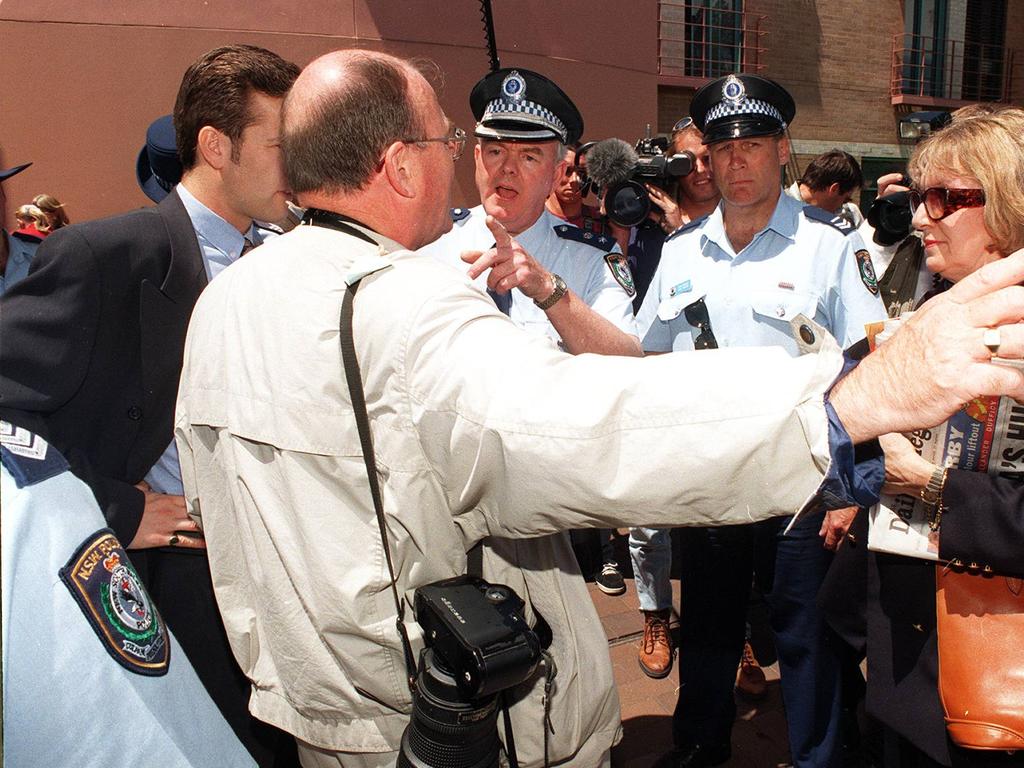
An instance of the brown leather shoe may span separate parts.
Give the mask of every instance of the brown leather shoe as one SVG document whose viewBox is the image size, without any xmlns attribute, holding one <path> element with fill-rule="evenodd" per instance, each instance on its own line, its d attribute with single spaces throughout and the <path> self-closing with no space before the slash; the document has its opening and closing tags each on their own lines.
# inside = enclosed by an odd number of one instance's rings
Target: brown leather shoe
<svg viewBox="0 0 1024 768">
<path fill-rule="evenodd" d="M 749 698 L 756 699 L 764 695 L 766 690 L 766 677 L 754 654 L 749 641 L 745 643 L 736 678 L 736 690 L 741 694 Z"/>
<path fill-rule="evenodd" d="M 651 678 L 659 679 L 667 676 L 671 671 L 673 663 L 673 651 L 669 631 L 669 621 L 670 611 L 668 609 L 661 611 L 643 611 L 645 620 L 643 637 L 638 656 L 638 662 L 643 672 Z"/>
</svg>

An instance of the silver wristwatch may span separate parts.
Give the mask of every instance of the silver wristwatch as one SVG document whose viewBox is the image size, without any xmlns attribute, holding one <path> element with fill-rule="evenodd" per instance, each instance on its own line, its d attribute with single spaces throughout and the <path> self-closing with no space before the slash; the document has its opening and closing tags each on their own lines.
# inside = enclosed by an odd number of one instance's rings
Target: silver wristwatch
<svg viewBox="0 0 1024 768">
<path fill-rule="evenodd" d="M 551 307 L 561 299 L 567 293 L 567 287 L 564 281 L 558 274 L 551 273 L 552 282 L 554 287 L 552 293 L 542 301 L 533 300 L 537 307 L 545 311 Z"/>
</svg>

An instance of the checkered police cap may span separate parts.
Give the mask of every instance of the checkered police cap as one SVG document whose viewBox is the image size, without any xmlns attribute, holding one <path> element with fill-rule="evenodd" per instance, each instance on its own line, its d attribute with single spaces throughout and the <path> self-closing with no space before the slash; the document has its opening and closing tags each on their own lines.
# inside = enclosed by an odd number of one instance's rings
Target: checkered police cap
<svg viewBox="0 0 1024 768">
<path fill-rule="evenodd" d="M 696 125 L 704 134 L 703 143 L 708 144 L 739 137 L 772 135 L 782 133 L 795 115 L 795 105 L 791 96 L 782 86 L 772 80 L 754 75 L 741 74 L 724 77 L 710 83 L 699 90 L 691 103 L 690 113 Z"/>
<path fill-rule="evenodd" d="M 574 144 L 582 134 L 583 126 L 582 117 L 569 97 L 554 83 L 546 77 L 528 70 L 506 68 L 490 73 L 477 83 L 470 96 L 471 109 L 478 122 L 474 132 L 477 137 L 499 140 L 538 141 L 557 140 L 565 144 Z"/>
</svg>

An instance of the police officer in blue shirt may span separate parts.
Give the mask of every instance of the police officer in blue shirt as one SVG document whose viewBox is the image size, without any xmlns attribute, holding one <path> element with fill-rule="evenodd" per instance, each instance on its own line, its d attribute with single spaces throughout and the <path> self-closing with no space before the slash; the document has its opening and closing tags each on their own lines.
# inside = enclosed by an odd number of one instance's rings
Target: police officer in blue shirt
<svg viewBox="0 0 1024 768">
<path fill-rule="evenodd" d="M 89 487 L 72 474 L 65 457 L 35 434 L 0 420 L 0 485 L 2 489 L 2 614 L 4 763 L 13 766 L 47 765 L 156 765 L 178 768 L 194 766 L 253 767 L 255 763 L 214 704 L 176 640 L 162 620 L 121 542 L 109 527 Z"/>
<path fill-rule="evenodd" d="M 494 244 L 494 236 L 485 224 L 488 216 L 496 218 L 514 238 L 517 245 L 515 265 L 495 264 L 491 272 L 510 273 L 492 294 L 498 306 L 526 331 L 552 337 L 571 353 L 640 354 L 631 304 L 635 289 L 628 265 L 613 237 L 577 228 L 548 212 L 544 204 L 565 166 L 566 147 L 575 143 L 583 132 L 583 118 L 569 97 L 550 79 L 520 67 L 491 72 L 476 84 L 469 99 L 477 124 L 474 131 L 479 143 L 474 147 L 476 181 L 482 204 L 471 209 L 453 209 L 453 229 L 421 250 L 466 272 L 467 264 L 459 257 L 463 252 L 484 253 Z M 475 280 L 481 288 L 493 288 L 494 274 L 482 274 Z"/>
<path fill-rule="evenodd" d="M 844 219 L 789 198 L 782 190 L 780 168 L 789 160 L 790 146 L 784 132 L 796 113 L 792 97 L 778 83 L 753 75 L 731 75 L 708 84 L 695 95 L 690 112 L 710 151 L 711 170 L 723 200 L 713 213 L 678 230 L 664 247 L 661 262 L 637 318 L 645 352 L 660 352 L 717 347 L 779 345 L 798 355 L 789 322 L 799 314 L 815 319 L 845 347 L 865 337 L 864 324 L 886 318 L 868 254 L 856 232 Z M 839 759 L 840 672 L 836 649 L 814 601 L 836 540 L 856 510 L 805 517 L 787 535 L 785 518 L 757 525 L 683 531 L 684 550 L 679 697 L 673 723 L 676 750 L 665 764 L 673 766 L 715 766 L 729 759 L 731 726 L 735 716 L 733 685 L 745 638 L 745 615 L 752 574 L 756 574 L 768 603 L 777 647 L 793 765 L 830 766 Z"/>
</svg>

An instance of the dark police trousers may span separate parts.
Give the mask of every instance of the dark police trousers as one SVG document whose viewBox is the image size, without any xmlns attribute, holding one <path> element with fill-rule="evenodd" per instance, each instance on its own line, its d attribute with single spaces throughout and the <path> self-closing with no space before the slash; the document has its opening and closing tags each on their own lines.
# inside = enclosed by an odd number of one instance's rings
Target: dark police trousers
<svg viewBox="0 0 1024 768">
<path fill-rule="evenodd" d="M 681 529 L 683 558 L 681 580 L 681 639 L 679 662 L 680 691 L 673 719 L 673 734 L 677 746 L 685 749 L 697 744 L 713 747 L 728 743 L 736 711 L 733 689 L 745 639 L 746 612 L 753 574 L 768 603 L 779 661 L 793 765 L 829 767 L 838 763 L 841 747 L 839 638 L 825 625 L 815 599 L 832 557 L 817 534 L 824 518 L 822 513 L 804 518 L 788 535 L 782 535 L 791 517 L 777 518 L 749 525 Z"/>
</svg>

